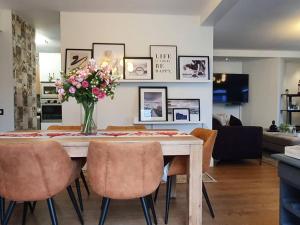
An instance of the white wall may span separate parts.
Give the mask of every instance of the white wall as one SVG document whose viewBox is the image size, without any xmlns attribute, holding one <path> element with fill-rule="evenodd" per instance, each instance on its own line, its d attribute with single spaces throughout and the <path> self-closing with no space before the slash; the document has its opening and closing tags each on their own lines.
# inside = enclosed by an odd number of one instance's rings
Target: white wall
<svg viewBox="0 0 300 225">
<path fill-rule="evenodd" d="M 294 94 L 298 93 L 298 83 L 300 79 L 300 64 L 299 60 L 297 61 L 288 61 L 285 63 L 284 70 L 283 82 L 282 89 L 282 93 L 285 93 L 285 89 L 289 89 L 289 93 Z M 292 124 L 296 125 L 300 125 L 300 113 L 293 113 L 292 116 Z M 300 105 L 300 98 L 293 98 L 293 104 L 295 104 Z M 283 115 L 282 121 L 285 123 L 286 121 L 286 115 Z M 282 105 L 282 108 L 286 106 Z"/>
<path fill-rule="evenodd" d="M 177 45 L 178 49 L 178 55 L 206 55 L 210 57 L 211 67 L 211 73 L 212 75 L 213 62 L 212 58 L 213 52 L 213 27 L 201 27 L 199 21 L 199 17 L 194 16 L 130 14 L 90 13 L 79 13 L 61 12 L 61 36 L 62 58 L 64 60 L 64 50 L 67 48 L 91 48 L 93 42 L 114 43 L 126 43 L 126 56 L 149 56 L 149 44 L 160 44 Z M 118 88 L 114 101 L 106 100 L 98 104 L 98 127 L 103 128 L 110 124 L 133 124 L 134 117 L 138 117 L 138 86 L 149 86 L 148 84 L 138 83 L 136 84 L 122 83 Z M 201 98 L 201 117 L 204 122 L 206 127 L 211 127 L 212 107 L 212 83 L 194 84 L 189 83 L 183 84 L 177 84 L 164 83 L 160 84 L 151 84 L 157 86 L 168 86 L 169 98 Z M 74 103 L 66 103 L 63 107 L 63 124 L 70 124 L 79 123 L 80 115 L 80 108 Z M 175 127 L 181 129 L 188 130 L 192 129 L 192 127 Z"/>
<path fill-rule="evenodd" d="M 279 58 L 272 58 L 270 59 L 259 59 L 247 61 L 243 62 L 243 72 L 249 74 L 249 103 L 244 105 L 242 109 L 243 121 L 245 125 L 255 125 L 265 127 L 269 127 L 272 120 L 275 120 L 278 125 L 280 118 L 280 101 L 281 87 L 283 68 L 283 60 Z"/>
<path fill-rule="evenodd" d="M 243 65 L 242 61 L 227 61 L 229 62 L 224 61 L 220 61 L 214 60 L 214 73 L 234 73 L 239 74 L 243 73 Z M 241 107 L 243 106 L 228 106 L 224 104 L 213 104 L 213 114 L 223 114 L 232 115 L 242 120 Z"/>
<path fill-rule="evenodd" d="M 298 93 L 298 83 L 300 79 L 300 62 L 297 62 L 289 61 L 285 63 L 285 68 L 283 80 L 282 91 L 283 92 L 286 90 L 284 89 L 289 89 L 289 93 Z"/>
<path fill-rule="evenodd" d="M 2 25 L 2 32 L 0 32 L 0 76 L 1 80 L 0 85 L 0 108 L 4 110 L 4 116 L 0 116 L 0 131 L 7 131 L 14 130 L 14 81 L 13 77 L 12 56 L 12 15 L 10 10 L 0 10 L 0 17 L 1 15 L 0 21 Z"/>
<path fill-rule="evenodd" d="M 52 76 L 54 72 L 55 78 L 53 79 L 60 78 L 61 68 L 61 54 L 59 53 L 39 53 L 39 61 L 40 77 L 40 81 L 48 81 L 49 74 L 50 72 L 51 76 Z"/>
</svg>

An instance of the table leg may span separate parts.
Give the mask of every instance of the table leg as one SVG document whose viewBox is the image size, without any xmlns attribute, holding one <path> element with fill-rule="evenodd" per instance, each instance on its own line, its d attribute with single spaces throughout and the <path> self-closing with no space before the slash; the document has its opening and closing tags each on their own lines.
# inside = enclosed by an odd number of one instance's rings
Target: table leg
<svg viewBox="0 0 300 225">
<path fill-rule="evenodd" d="M 190 151 L 189 170 L 189 194 L 188 202 L 189 206 L 189 212 L 188 225 L 201 225 L 202 223 L 202 145 L 191 145 Z"/>
<path fill-rule="evenodd" d="M 176 190 L 177 178 L 175 174 L 174 179 L 172 179 L 172 185 L 171 194 L 171 198 L 176 198 Z"/>
</svg>

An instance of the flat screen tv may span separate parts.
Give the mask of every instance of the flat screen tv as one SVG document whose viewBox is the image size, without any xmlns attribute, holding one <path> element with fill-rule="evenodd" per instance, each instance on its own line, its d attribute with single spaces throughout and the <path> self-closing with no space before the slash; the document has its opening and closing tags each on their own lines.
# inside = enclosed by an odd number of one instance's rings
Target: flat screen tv
<svg viewBox="0 0 300 225">
<path fill-rule="evenodd" d="M 236 104 L 240 104 L 248 102 L 249 86 L 249 75 L 247 74 L 233 74 L 219 73 L 215 73 L 213 77 L 213 102 L 216 103 Z"/>
</svg>

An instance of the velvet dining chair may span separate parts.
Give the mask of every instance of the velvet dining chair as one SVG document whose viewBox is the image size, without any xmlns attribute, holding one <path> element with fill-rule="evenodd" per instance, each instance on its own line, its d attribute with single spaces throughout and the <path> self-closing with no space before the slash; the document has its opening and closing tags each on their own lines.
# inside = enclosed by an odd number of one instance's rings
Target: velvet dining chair
<svg viewBox="0 0 300 225">
<path fill-rule="evenodd" d="M 99 225 L 103 225 L 107 216 L 109 206 L 111 199 L 116 200 L 135 199 L 139 198 L 141 202 L 147 225 L 151 225 L 152 221 L 148 211 L 151 209 L 155 225 L 157 221 L 152 196 L 152 194 L 159 185 L 163 170 L 163 158 L 161 146 L 159 142 L 137 143 L 119 143 L 97 142 L 91 142 L 89 146 L 88 157 L 87 156 L 88 177 L 93 191 L 102 197 L 101 215 L 100 216 Z"/>
<path fill-rule="evenodd" d="M 81 126 L 71 125 L 67 126 L 59 125 L 51 125 L 53 126 L 49 126 L 47 130 L 52 131 L 73 131 L 73 132 L 82 130 L 81 129 Z M 81 210 L 83 211 L 83 205 L 81 192 L 79 179 L 76 179 L 75 181 L 78 197 L 79 202 Z M 90 195 L 90 191 L 84 174 L 82 169 L 81 168 L 80 176 L 81 178 L 88 195 Z M 80 163 L 82 168 L 85 166 L 86 162 L 86 158 L 72 158 L 72 160 L 80 161 L 77 163 Z"/>
<path fill-rule="evenodd" d="M 173 179 L 176 179 L 176 175 L 186 175 L 188 172 L 188 156 L 176 156 L 171 160 L 168 172 L 166 194 L 165 217 L 165 224 L 169 223 L 168 222 L 169 211 L 170 205 L 172 185 Z M 194 136 L 203 140 L 203 148 L 202 171 L 203 173 L 207 172 L 209 168 L 213 149 L 217 134 L 217 131 L 213 130 L 206 129 L 200 128 L 195 128 L 190 134 Z M 212 217 L 215 218 L 214 212 L 209 199 L 205 185 L 202 182 L 202 191 Z"/>
<path fill-rule="evenodd" d="M 0 144 L 0 196 L 10 202 L 4 214 L 2 212 L 2 225 L 7 225 L 13 212 L 17 202 L 24 202 L 24 209 L 23 213 L 22 224 L 25 224 L 27 212 L 30 202 L 34 202 L 43 200 L 47 201 L 49 211 L 52 223 L 52 225 L 57 225 L 58 223 L 55 207 L 53 203 L 53 197 L 67 188 L 67 190 L 81 224 L 84 224 L 84 222 L 73 191 L 71 185 L 80 174 L 81 166 L 77 161 L 72 161 L 61 145 L 59 143 L 52 141 L 36 141 L 38 142 L 24 143 Z M 2 209 L 3 211 L 3 205 L 1 204 Z"/>
</svg>

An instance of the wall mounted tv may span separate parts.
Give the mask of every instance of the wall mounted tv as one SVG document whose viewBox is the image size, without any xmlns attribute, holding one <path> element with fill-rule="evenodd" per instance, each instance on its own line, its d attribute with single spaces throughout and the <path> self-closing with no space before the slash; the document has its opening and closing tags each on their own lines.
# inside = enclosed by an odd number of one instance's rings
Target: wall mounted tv
<svg viewBox="0 0 300 225">
<path fill-rule="evenodd" d="M 213 80 L 213 102 L 215 103 L 236 104 L 240 104 L 248 102 L 249 86 L 249 75 L 247 74 L 234 74 L 218 73 L 214 73 Z"/>
</svg>

